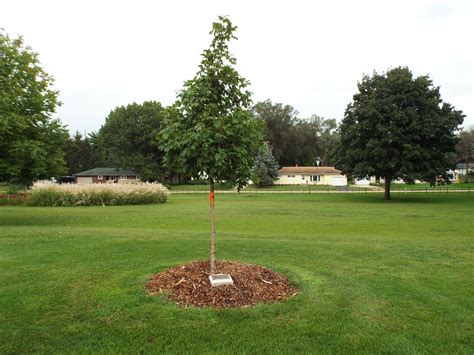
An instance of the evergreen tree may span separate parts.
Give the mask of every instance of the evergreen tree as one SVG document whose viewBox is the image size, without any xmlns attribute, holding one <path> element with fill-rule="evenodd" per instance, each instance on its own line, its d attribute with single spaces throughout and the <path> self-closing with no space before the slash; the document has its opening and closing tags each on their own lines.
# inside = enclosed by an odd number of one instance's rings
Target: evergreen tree
<svg viewBox="0 0 474 355">
<path fill-rule="evenodd" d="M 252 173 L 252 179 L 254 183 L 261 187 L 266 186 L 271 186 L 278 177 L 278 164 L 274 158 L 270 148 L 267 142 L 265 142 L 260 149 L 258 154 L 255 160 Z"/>
<path fill-rule="evenodd" d="M 73 137 L 69 137 L 65 149 L 65 157 L 68 174 L 71 175 L 82 171 L 104 166 L 104 161 L 101 155 L 92 142 L 88 135 L 83 136 L 78 132 L 76 132 Z"/>
</svg>

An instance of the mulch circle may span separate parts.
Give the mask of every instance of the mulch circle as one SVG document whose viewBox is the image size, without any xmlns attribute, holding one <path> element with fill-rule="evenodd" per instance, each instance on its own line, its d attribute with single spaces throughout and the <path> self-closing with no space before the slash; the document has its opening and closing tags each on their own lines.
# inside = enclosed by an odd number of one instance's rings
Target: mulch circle
<svg viewBox="0 0 474 355">
<path fill-rule="evenodd" d="M 248 307 L 260 303 L 276 301 L 280 301 L 297 294 L 298 289 L 290 285 L 286 277 L 267 268 L 260 266 L 227 261 L 218 261 L 216 265 L 218 273 L 230 274 L 235 284 L 211 287 L 209 278 L 210 265 L 209 261 L 200 261 L 175 267 L 154 275 L 151 280 L 145 286 L 150 295 L 166 293 L 169 299 L 183 306 L 211 307 L 215 308 Z"/>
</svg>

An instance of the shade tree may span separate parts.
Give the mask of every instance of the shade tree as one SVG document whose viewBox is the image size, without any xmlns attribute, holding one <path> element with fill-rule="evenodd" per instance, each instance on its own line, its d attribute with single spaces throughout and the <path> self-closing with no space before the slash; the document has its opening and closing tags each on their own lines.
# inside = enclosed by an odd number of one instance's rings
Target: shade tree
<svg viewBox="0 0 474 355">
<path fill-rule="evenodd" d="M 141 179 L 150 181 L 161 180 L 166 173 L 163 168 L 162 159 L 163 154 L 156 140 L 156 136 L 161 127 L 165 112 L 165 108 L 158 102 L 154 101 L 146 101 L 142 104 L 134 103 L 123 106 L 117 107 L 111 111 L 104 123 L 93 140 L 100 148 L 104 152 L 107 165 L 115 167 L 132 169 L 139 174 Z"/>
<path fill-rule="evenodd" d="M 434 86 L 428 75 L 415 77 L 407 67 L 397 67 L 380 74 L 375 72 L 370 76 L 365 74 L 358 84 L 358 91 L 353 97 L 353 101 L 348 105 L 340 129 L 340 141 L 336 155 L 336 166 L 350 178 L 365 178 L 370 176 L 383 177 L 385 181 L 385 199 L 390 199 L 390 183 L 398 178 L 410 183 L 417 179 L 428 181 L 432 184 L 449 181 L 447 171 L 451 166 L 457 140 L 456 133 L 465 115 L 441 99 L 439 87 Z"/>
<path fill-rule="evenodd" d="M 25 45 L 22 38 L 10 38 L 8 34 L 0 30 L 0 180 L 23 185 L 31 185 L 35 180 L 48 178 L 62 174 L 65 170 L 64 149 L 68 135 L 65 127 L 53 115 L 60 104 L 58 100 L 58 92 L 53 87 L 54 79 L 42 67 L 37 53 Z"/>
</svg>

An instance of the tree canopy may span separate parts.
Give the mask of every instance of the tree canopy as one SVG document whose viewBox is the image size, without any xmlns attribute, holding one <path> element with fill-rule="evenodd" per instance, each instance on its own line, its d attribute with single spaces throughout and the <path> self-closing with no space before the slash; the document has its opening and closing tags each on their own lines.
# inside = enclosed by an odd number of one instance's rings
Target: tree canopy
<svg viewBox="0 0 474 355">
<path fill-rule="evenodd" d="M 133 103 L 126 106 L 118 107 L 111 111 L 104 124 L 100 129 L 95 139 L 105 152 L 106 156 L 107 164 L 114 167 L 127 168 L 131 169 L 138 173 L 141 179 L 151 181 L 160 179 L 164 174 L 162 163 L 162 151 L 160 150 L 156 141 L 156 136 L 161 127 L 164 116 L 164 109 L 160 103 L 155 101 L 148 101 L 141 104 Z"/>
<path fill-rule="evenodd" d="M 68 139 L 65 147 L 65 157 L 68 175 L 70 175 L 83 171 L 106 165 L 104 156 L 95 142 L 95 140 L 90 138 L 87 134 L 83 136 L 78 132 L 77 132 Z M 95 137 L 94 133 L 91 137 Z"/>
<path fill-rule="evenodd" d="M 337 166 L 345 174 L 353 178 L 363 178 L 371 176 L 383 177 L 385 181 L 385 198 L 390 200 L 390 182 L 396 179 L 402 179 L 407 182 L 413 182 L 416 178 L 434 183 L 439 180 L 448 181 L 447 170 L 453 161 L 452 157 L 456 144 L 456 132 L 464 117 L 461 111 L 457 111 L 449 104 L 442 101 L 439 88 L 434 86 L 427 75 L 415 77 L 407 67 L 398 67 L 381 74 L 374 72 L 372 76 L 365 75 L 358 85 L 358 92 L 353 96 L 353 100 L 347 107 L 340 129 L 341 140 L 337 152 Z"/>
<path fill-rule="evenodd" d="M 274 156 L 281 166 L 288 165 L 294 165 L 293 157 L 289 156 L 287 152 L 292 140 L 293 134 L 292 130 L 297 121 L 297 112 L 291 105 L 284 105 L 281 103 L 273 103 L 269 100 L 258 102 L 253 108 L 253 112 L 256 118 L 264 123 L 264 137 L 269 143 L 272 148 Z"/>
<path fill-rule="evenodd" d="M 253 108 L 254 117 L 264 122 L 264 139 L 269 142 L 275 158 L 281 166 L 304 165 L 314 165 L 318 159 L 323 165 L 327 165 L 331 164 L 332 153 L 338 139 L 338 135 L 336 130 L 337 124 L 335 119 L 326 119 L 317 115 L 313 115 L 309 118 L 299 118 L 298 113 L 292 106 L 279 103 L 273 103 L 269 100 L 258 102 Z"/>
<path fill-rule="evenodd" d="M 198 178 L 205 173 L 211 182 L 224 180 L 242 188 L 250 178 L 254 159 L 261 144 L 261 124 L 251 114 L 251 93 L 246 89 L 249 82 L 238 73 L 235 68 L 236 59 L 228 52 L 228 41 L 236 38 L 233 34 L 236 29 L 227 17 L 219 17 L 219 21 L 214 23 L 210 33 L 213 37 L 210 47 L 203 52 L 199 70 L 194 78 L 185 82 L 184 87 L 179 93 L 177 102 L 168 112 L 164 127 L 158 136 L 159 143 L 165 153 L 164 161 L 169 169 L 176 169 L 186 175 Z"/>
<path fill-rule="evenodd" d="M 65 169 L 63 148 L 68 137 L 67 131 L 60 122 L 52 117 L 59 104 L 57 91 L 52 88 L 53 78 L 43 70 L 38 59 L 38 54 L 32 51 L 29 47 L 25 47 L 22 38 L 11 39 L 6 33 L 0 31 L 0 181 L 8 181 L 13 183 L 29 185 L 37 179 L 49 178 L 61 174 Z"/>
</svg>

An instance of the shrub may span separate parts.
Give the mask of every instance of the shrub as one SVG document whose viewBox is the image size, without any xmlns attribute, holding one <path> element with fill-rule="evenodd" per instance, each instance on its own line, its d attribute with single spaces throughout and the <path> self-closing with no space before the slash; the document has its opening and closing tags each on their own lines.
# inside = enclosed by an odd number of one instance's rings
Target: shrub
<svg viewBox="0 0 474 355">
<path fill-rule="evenodd" d="M 27 195 L 26 193 L 8 194 L 1 194 L 0 192 L 0 206 L 13 206 L 22 205 L 26 199 Z"/>
<path fill-rule="evenodd" d="M 26 203 L 33 206 L 91 206 L 149 204 L 161 203 L 165 202 L 170 194 L 168 190 L 163 185 L 156 183 L 118 184 L 90 184 L 86 185 L 66 184 L 59 185 L 53 184 L 45 184 L 37 183 L 32 187 Z"/>
</svg>

